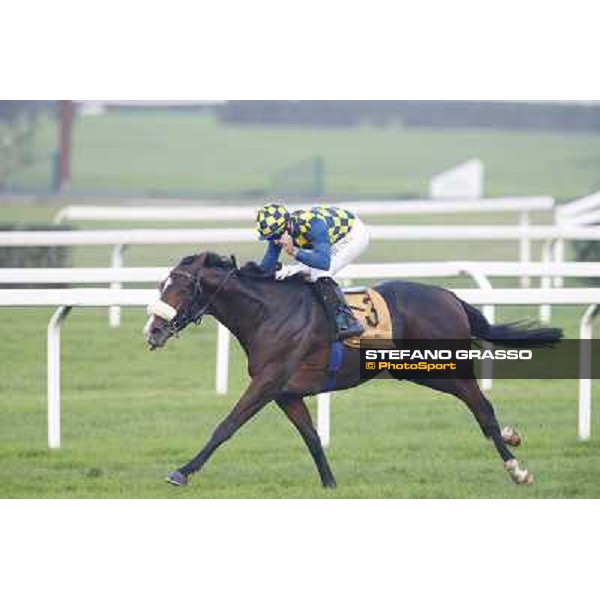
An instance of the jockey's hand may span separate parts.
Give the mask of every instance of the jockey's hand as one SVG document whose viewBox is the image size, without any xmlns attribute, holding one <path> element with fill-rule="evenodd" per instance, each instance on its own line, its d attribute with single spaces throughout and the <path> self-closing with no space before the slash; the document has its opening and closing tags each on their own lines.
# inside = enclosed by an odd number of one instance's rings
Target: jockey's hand
<svg viewBox="0 0 600 600">
<path fill-rule="evenodd" d="M 282 280 L 295 275 L 301 272 L 307 268 L 302 265 L 283 265 L 275 274 L 275 280 Z"/>
<path fill-rule="evenodd" d="M 295 247 L 293 243 L 292 237 L 290 236 L 289 232 L 285 231 L 280 238 L 278 243 L 288 255 L 293 256 L 295 255 Z"/>
</svg>

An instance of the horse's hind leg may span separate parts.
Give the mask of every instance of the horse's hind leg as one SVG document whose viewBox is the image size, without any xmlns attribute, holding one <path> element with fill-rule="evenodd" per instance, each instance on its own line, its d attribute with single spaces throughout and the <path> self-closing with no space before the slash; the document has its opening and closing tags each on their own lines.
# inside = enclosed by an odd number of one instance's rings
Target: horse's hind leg
<svg viewBox="0 0 600 600">
<path fill-rule="evenodd" d="M 420 380 L 415 383 L 454 395 L 463 401 L 475 417 L 485 437 L 492 440 L 504 463 L 506 469 L 515 483 L 520 484 L 528 484 L 533 483 L 533 475 L 525 469 L 521 469 L 516 459 L 506 445 L 518 446 L 521 440 L 518 434 L 514 429 L 507 427 L 501 430 L 492 405 L 480 389 L 476 379 L 460 379 Z"/>
<path fill-rule="evenodd" d="M 505 465 L 507 471 L 516 484 L 533 484 L 533 475 L 525 469 L 521 469 L 517 460 L 507 447 L 507 442 L 511 445 L 518 445 L 520 439 L 514 430 L 507 428 L 501 431 L 492 405 L 481 391 L 476 379 L 453 379 L 455 389 L 447 390 L 462 400 L 474 415 L 484 435 L 492 440 Z"/>
<path fill-rule="evenodd" d="M 301 435 L 307 446 L 312 456 L 319 473 L 323 487 L 336 487 L 336 482 L 330 468 L 318 434 L 314 427 L 311 416 L 302 397 L 300 396 L 286 394 L 276 399 L 277 403 L 287 416 Z"/>
</svg>

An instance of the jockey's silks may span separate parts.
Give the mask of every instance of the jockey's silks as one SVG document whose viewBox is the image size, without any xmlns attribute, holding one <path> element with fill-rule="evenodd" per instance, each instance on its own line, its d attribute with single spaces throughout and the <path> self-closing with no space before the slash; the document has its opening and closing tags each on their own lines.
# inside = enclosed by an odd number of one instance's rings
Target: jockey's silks
<svg viewBox="0 0 600 600">
<path fill-rule="evenodd" d="M 344 238 L 351 230 L 355 220 L 355 216 L 351 212 L 339 207 L 329 206 L 317 206 L 310 209 L 296 211 L 291 214 L 289 230 L 295 245 L 301 248 L 310 248 L 315 241 L 315 237 L 310 235 L 312 229 L 314 228 L 315 220 L 324 222 L 326 226 L 325 230 L 330 244 L 334 244 Z"/>
<path fill-rule="evenodd" d="M 331 206 L 318 206 L 308 209 L 295 211 L 291 215 L 288 230 L 295 246 L 300 249 L 296 257 L 298 261 L 312 268 L 319 269 L 325 271 L 329 269 L 331 257 L 331 246 L 341 240 L 351 231 L 355 221 L 355 217 L 351 212 L 341 208 Z M 265 270 L 270 270 L 274 268 L 281 252 L 281 246 L 270 240 L 269 246 L 260 266 Z"/>
</svg>

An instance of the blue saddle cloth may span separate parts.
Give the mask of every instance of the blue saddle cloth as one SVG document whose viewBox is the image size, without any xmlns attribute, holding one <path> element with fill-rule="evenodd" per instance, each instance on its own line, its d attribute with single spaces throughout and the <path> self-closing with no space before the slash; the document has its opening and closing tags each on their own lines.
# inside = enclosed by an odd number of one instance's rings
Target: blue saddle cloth
<svg viewBox="0 0 600 600">
<path fill-rule="evenodd" d="M 335 389 L 337 375 L 342 364 L 344 351 L 344 344 L 340 341 L 335 341 L 332 345 L 330 353 L 330 358 L 327 373 L 327 377 L 321 392 L 326 392 Z"/>
</svg>

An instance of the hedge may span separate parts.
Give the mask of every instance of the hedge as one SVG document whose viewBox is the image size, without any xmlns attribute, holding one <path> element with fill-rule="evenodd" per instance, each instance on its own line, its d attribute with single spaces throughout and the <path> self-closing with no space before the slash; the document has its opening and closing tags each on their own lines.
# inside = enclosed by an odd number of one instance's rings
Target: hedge
<svg viewBox="0 0 600 600">
<path fill-rule="evenodd" d="M 45 268 L 66 267 L 71 264 L 71 248 L 63 246 L 50 247 L 44 246 L 36 246 L 32 247 L 0 247 L 0 268 Z M 0 223 L 0 231 L 37 231 L 70 230 L 72 227 L 62 225 L 42 224 Z M 15 287 L 5 285 L 2 287 Z"/>
</svg>

